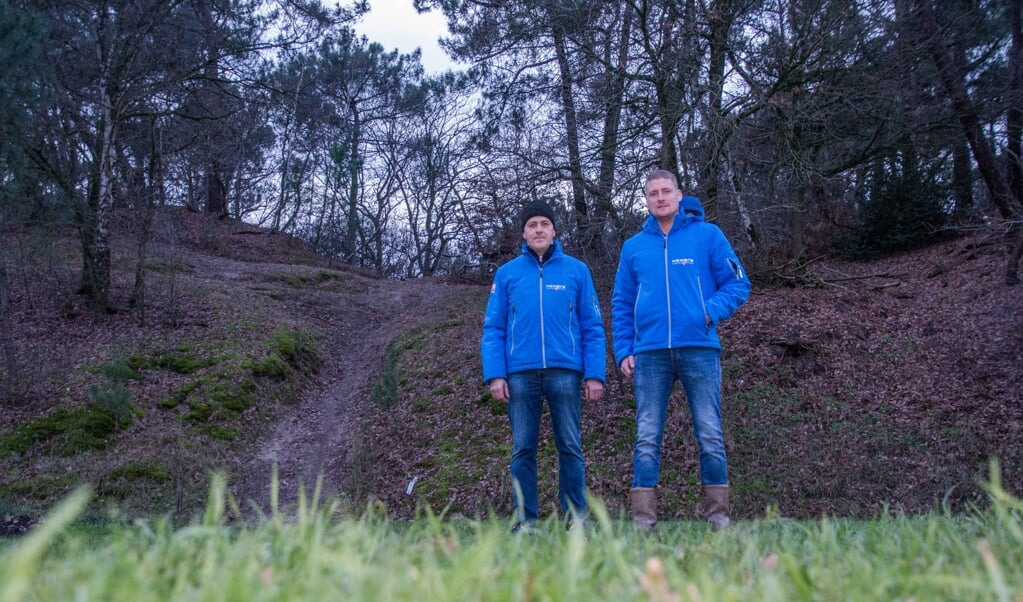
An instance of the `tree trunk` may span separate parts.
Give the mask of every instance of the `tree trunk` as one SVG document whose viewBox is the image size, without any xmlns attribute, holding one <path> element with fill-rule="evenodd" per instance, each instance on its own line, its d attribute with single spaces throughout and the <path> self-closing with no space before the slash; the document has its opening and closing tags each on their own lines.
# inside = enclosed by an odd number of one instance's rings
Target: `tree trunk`
<svg viewBox="0 0 1023 602">
<path fill-rule="evenodd" d="M 353 101 L 351 105 L 352 131 L 349 141 L 349 158 L 348 170 L 349 182 L 347 216 L 347 220 L 342 250 L 343 261 L 353 262 L 356 255 L 356 246 L 359 223 L 358 208 L 359 179 L 361 156 L 359 152 L 361 133 L 361 125 L 357 104 Z"/>
<path fill-rule="evenodd" d="M 97 215 L 97 208 L 95 202 L 90 200 L 86 212 L 85 223 L 81 225 L 81 234 L 83 258 L 83 268 L 79 293 L 85 296 L 90 306 L 96 309 L 105 309 L 108 304 L 109 285 L 111 274 L 111 255 L 107 225 L 101 223 L 108 218 Z"/>
<path fill-rule="evenodd" d="M 616 163 L 623 100 L 625 88 L 625 71 L 628 61 L 629 42 L 633 20 L 633 10 L 627 6 L 623 6 L 621 17 L 622 22 L 614 67 L 608 69 L 611 80 L 610 93 L 605 105 L 605 115 L 601 148 L 599 176 L 595 202 L 595 217 L 598 227 L 603 226 L 609 218 L 615 218 L 613 201 Z M 598 236 L 595 243 L 600 246 L 600 252 L 595 256 L 600 259 L 613 260 L 613 251 L 606 247 L 606 237 Z M 609 59 L 613 49 L 609 46 L 607 50 Z"/>
<path fill-rule="evenodd" d="M 797 264 L 802 264 L 803 256 L 806 250 L 804 238 L 806 227 L 806 200 L 808 184 L 800 171 L 796 171 L 801 175 L 798 179 L 796 195 L 796 204 L 792 207 L 791 222 L 791 231 L 790 258 L 796 260 Z"/>
<path fill-rule="evenodd" d="M 566 140 L 569 163 L 569 169 L 572 192 L 574 215 L 581 238 L 588 247 L 592 244 L 593 239 L 586 201 L 579 147 L 579 134 L 570 67 L 566 51 L 564 33 L 556 24 L 552 33 L 560 76 L 560 90 L 566 130 Z"/>
<path fill-rule="evenodd" d="M 227 199 L 227 190 L 220 171 L 219 164 L 216 160 L 212 160 L 207 161 L 206 170 L 206 195 L 207 201 L 206 208 L 206 212 L 220 217 L 224 217 L 228 215 Z"/>
<path fill-rule="evenodd" d="M 734 200 L 744 235 L 752 247 L 756 248 L 759 242 L 756 228 L 754 226 L 751 213 L 743 196 L 742 190 L 738 189 L 736 185 L 737 179 L 732 168 L 732 162 L 725 149 L 723 157 L 722 164 L 725 171 L 725 176 L 724 180 L 728 187 L 729 196 Z"/>
<path fill-rule="evenodd" d="M 721 181 L 723 150 L 728 135 L 726 119 L 722 112 L 725 76 L 725 61 L 728 50 L 728 37 L 732 24 L 728 10 L 718 6 L 719 10 L 711 11 L 713 16 L 710 20 L 710 34 L 708 70 L 708 103 L 706 117 L 708 128 L 707 142 L 708 146 L 704 166 L 704 176 L 701 183 L 705 193 L 703 203 L 707 219 L 713 221 L 718 215 L 719 188 Z"/>
<path fill-rule="evenodd" d="M 79 291 L 87 297 L 90 305 L 95 309 L 107 309 L 111 272 L 110 226 L 113 191 L 112 170 L 114 130 L 109 98 L 105 98 L 105 113 L 100 125 L 100 138 L 95 155 L 95 164 L 80 224 L 83 253 L 83 268 L 81 284 Z"/>
<path fill-rule="evenodd" d="M 212 119 L 207 123 L 203 149 L 205 155 L 203 163 L 206 212 L 221 217 L 228 216 L 227 189 L 223 176 L 221 163 L 217 159 L 218 153 L 222 152 L 223 135 L 219 130 L 218 120 L 223 119 L 225 111 L 223 107 L 222 95 L 216 84 L 220 79 L 221 35 L 215 20 L 210 0 L 198 0 L 196 10 L 202 24 L 207 61 L 203 68 L 204 81 L 201 83 L 206 116 Z"/>
<path fill-rule="evenodd" d="M 679 118 L 676 111 L 671 108 L 676 102 L 675 96 L 678 92 L 673 90 L 674 84 L 666 74 L 663 78 L 659 77 L 655 83 L 655 87 L 657 98 L 657 112 L 660 124 L 661 145 L 657 167 L 674 172 L 678 169 L 678 152 L 675 142 L 675 138 L 679 125 Z M 670 73 L 670 69 L 660 69 Z M 685 186 L 681 181 L 680 185 Z"/>
<path fill-rule="evenodd" d="M 148 254 L 148 244 L 151 236 L 153 219 L 156 204 L 154 196 L 159 188 L 158 182 L 162 181 L 160 165 L 162 161 L 162 154 L 161 149 L 157 143 L 159 133 L 154 123 L 150 125 L 150 153 L 148 178 L 142 178 L 135 190 L 144 203 L 141 230 L 139 235 L 134 287 L 130 301 L 130 305 L 134 307 L 138 313 L 140 326 L 145 327 L 146 323 L 146 301 L 145 297 L 146 283 L 146 265 Z"/>
<path fill-rule="evenodd" d="M 5 372 L 4 387 L 0 394 L 4 400 L 12 400 L 14 391 L 19 387 L 20 378 L 14 340 L 13 327 L 10 308 L 6 267 L 4 260 L 0 257 L 0 340 L 3 348 Z"/>
</svg>

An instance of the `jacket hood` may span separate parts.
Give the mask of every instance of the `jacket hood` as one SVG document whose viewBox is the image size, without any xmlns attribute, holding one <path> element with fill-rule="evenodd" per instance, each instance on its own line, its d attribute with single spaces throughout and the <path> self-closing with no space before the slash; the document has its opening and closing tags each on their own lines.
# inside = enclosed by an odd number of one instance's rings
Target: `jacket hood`
<svg viewBox="0 0 1023 602">
<path fill-rule="evenodd" d="M 680 210 L 685 215 L 691 215 L 701 220 L 705 219 L 705 212 L 699 199 L 694 196 L 686 195 L 682 197 L 680 204 Z"/>
<path fill-rule="evenodd" d="M 701 202 L 697 197 L 686 195 L 680 200 L 679 209 L 679 213 L 675 217 L 672 231 L 682 228 L 694 221 L 705 222 L 705 213 Z M 644 223 L 642 229 L 650 233 L 660 236 L 663 234 L 657 220 L 653 215 L 649 215 L 647 219 Z"/>
</svg>

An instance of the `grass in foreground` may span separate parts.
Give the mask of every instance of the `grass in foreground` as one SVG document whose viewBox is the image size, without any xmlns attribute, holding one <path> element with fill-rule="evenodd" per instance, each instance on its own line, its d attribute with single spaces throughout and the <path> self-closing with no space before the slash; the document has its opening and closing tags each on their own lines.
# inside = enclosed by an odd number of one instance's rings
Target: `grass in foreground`
<svg viewBox="0 0 1023 602">
<path fill-rule="evenodd" d="M 511 534 L 503 521 L 446 521 L 428 512 L 412 523 L 393 522 L 372 507 L 360 517 L 333 520 L 334 507 L 303 499 L 293 517 L 276 512 L 255 526 L 225 526 L 225 509 L 230 506 L 222 479 L 213 477 L 206 514 L 189 526 L 175 529 L 163 521 L 114 528 L 97 536 L 72 525 L 88 501 L 88 491 L 79 491 L 63 502 L 25 539 L 7 542 L 0 553 L 0 600 L 241 600 L 414 600 L 418 602 L 461 600 L 646 600 L 661 602 L 688 600 L 993 600 L 1011 602 L 1023 599 L 1023 503 L 1001 490 L 996 466 L 989 489 L 991 508 L 971 515 L 887 516 L 871 521 L 832 520 L 794 521 L 777 518 L 735 523 L 729 531 L 714 533 L 697 522 L 661 523 L 658 538 L 637 534 L 628 521 L 611 520 L 597 499 L 585 531 L 565 533 L 559 521 L 549 520 L 534 534 Z"/>
</svg>

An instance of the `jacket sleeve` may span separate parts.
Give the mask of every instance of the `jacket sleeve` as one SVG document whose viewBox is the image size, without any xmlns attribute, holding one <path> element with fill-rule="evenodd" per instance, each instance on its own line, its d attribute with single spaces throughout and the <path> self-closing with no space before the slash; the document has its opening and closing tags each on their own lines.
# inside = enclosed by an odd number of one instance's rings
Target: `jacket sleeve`
<svg viewBox="0 0 1023 602">
<path fill-rule="evenodd" d="M 499 269 L 492 284 L 484 317 L 483 330 L 481 341 L 481 353 L 484 384 L 488 384 L 493 378 L 507 378 L 506 347 L 506 336 L 508 305 L 506 280 L 503 276 L 503 272 Z"/>
<path fill-rule="evenodd" d="M 629 247 L 627 243 L 623 248 L 621 253 L 611 300 L 612 318 L 612 340 L 616 366 L 620 365 L 622 360 L 626 357 L 633 354 L 635 336 L 634 309 L 637 291 L 637 283 L 627 255 Z"/>
<path fill-rule="evenodd" d="M 730 317 L 747 300 L 751 290 L 751 284 L 744 268 L 724 234 L 719 229 L 715 228 L 716 233 L 711 249 L 711 268 L 714 279 L 716 290 L 706 302 L 706 310 L 713 323 L 716 324 Z"/>
<path fill-rule="evenodd" d="M 606 381 L 606 336 L 599 301 L 589 268 L 582 264 L 582 276 L 577 303 L 579 317 L 583 363 L 583 379 L 596 379 L 602 382 Z"/>
</svg>

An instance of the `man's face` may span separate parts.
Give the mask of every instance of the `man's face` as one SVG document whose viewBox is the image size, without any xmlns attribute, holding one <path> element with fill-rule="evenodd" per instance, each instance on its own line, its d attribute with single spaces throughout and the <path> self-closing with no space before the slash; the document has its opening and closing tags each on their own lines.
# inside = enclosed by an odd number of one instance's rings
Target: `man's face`
<svg viewBox="0 0 1023 602">
<path fill-rule="evenodd" d="M 678 212 L 682 193 L 670 179 L 652 179 L 645 185 L 645 192 L 647 207 L 651 214 L 660 221 L 673 219 Z"/>
<path fill-rule="evenodd" d="M 527 243 L 528 247 L 534 251 L 538 256 L 542 256 L 552 244 L 555 234 L 555 230 L 553 224 L 547 217 L 541 216 L 533 216 L 528 219 L 523 230 L 523 238 Z"/>
</svg>

